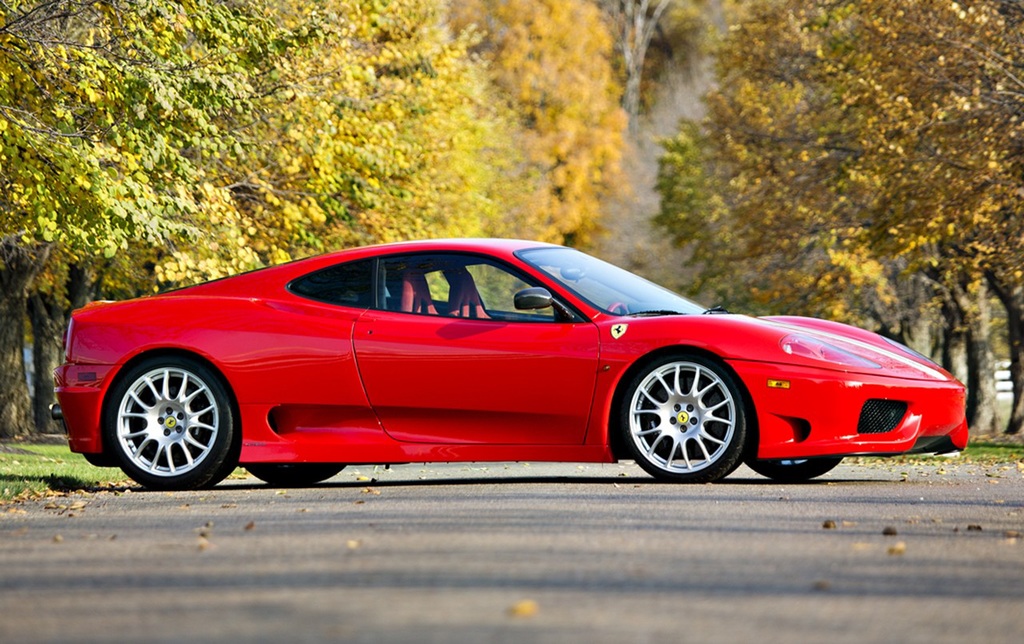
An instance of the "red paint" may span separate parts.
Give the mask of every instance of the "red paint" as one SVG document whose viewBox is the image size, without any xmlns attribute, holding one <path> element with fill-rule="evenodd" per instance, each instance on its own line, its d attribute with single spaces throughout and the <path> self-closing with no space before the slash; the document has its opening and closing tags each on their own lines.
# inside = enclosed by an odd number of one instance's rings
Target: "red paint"
<svg viewBox="0 0 1024 644">
<path fill-rule="evenodd" d="M 699 352 L 715 356 L 738 376 L 755 410 L 759 458 L 777 458 L 907 452 L 924 436 L 949 436 L 954 447 L 965 447 L 964 388 L 947 373 L 866 331 L 825 321 L 796 318 L 757 319 L 734 315 L 615 316 L 594 307 L 513 254 L 542 244 L 501 240 L 461 240 L 397 244 L 341 251 L 165 294 L 121 303 L 91 305 L 76 312 L 68 332 L 66 363 L 56 371 L 57 390 L 74 452 L 97 453 L 104 449 L 100 424 L 105 397 L 124 364 L 155 352 L 189 353 L 207 361 L 223 377 L 236 401 L 242 434 L 241 462 L 318 462 L 375 463 L 492 460 L 614 461 L 611 434 L 618 432 L 617 388 L 646 357 L 665 351 Z M 580 314 L 573 322 L 482 319 L 397 312 L 316 302 L 288 291 L 289 282 L 326 267 L 357 260 L 422 252 L 471 254 L 489 257 L 545 288 Z M 851 369 L 785 353 L 779 344 L 792 333 L 806 333 L 881 365 L 878 369 Z M 907 401 L 908 412 L 895 430 L 878 435 L 857 434 L 858 411 L 869 397 Z M 790 380 L 790 389 L 768 388 L 768 379 Z M 613 338 L 612 325 L 629 324 L 619 339 Z"/>
</svg>

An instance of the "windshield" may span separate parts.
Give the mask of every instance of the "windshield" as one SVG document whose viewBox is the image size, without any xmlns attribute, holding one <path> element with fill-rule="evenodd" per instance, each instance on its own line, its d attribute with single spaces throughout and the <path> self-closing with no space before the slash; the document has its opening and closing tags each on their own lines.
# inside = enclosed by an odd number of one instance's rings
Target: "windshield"
<svg viewBox="0 0 1024 644">
<path fill-rule="evenodd" d="M 554 247 L 520 251 L 517 255 L 524 261 L 545 273 L 565 288 L 601 311 L 616 315 L 659 314 L 700 314 L 704 312 L 704 307 L 618 267 L 570 248 Z"/>
</svg>

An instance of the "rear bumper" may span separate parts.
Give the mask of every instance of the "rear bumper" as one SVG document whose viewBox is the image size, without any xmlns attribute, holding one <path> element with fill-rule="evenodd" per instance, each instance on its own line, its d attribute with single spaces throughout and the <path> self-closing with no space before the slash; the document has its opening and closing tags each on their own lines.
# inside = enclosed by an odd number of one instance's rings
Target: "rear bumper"
<svg viewBox="0 0 1024 644">
<path fill-rule="evenodd" d="M 102 405 L 107 386 L 118 367 L 110 365 L 77 365 L 65 364 L 55 370 L 55 390 L 59 407 L 68 436 L 71 451 L 79 453 L 99 453 L 103 451 L 101 432 Z"/>
<path fill-rule="evenodd" d="M 784 459 L 820 456 L 891 455 L 913 452 L 945 452 L 963 449 L 967 444 L 968 431 L 965 415 L 966 391 L 960 383 L 952 380 L 913 380 L 765 363 L 733 361 L 731 365 L 747 387 L 756 409 L 759 437 L 758 459 Z M 862 410 L 868 401 L 898 401 L 906 404 L 906 412 L 894 418 L 891 429 L 875 433 L 863 433 L 860 424 Z M 780 387 L 779 381 L 788 382 L 788 388 Z"/>
</svg>

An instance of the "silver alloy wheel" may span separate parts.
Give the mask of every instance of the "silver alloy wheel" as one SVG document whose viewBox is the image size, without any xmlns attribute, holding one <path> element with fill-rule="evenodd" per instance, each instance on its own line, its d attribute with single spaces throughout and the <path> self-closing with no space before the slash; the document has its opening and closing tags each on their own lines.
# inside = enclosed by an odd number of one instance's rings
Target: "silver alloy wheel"
<svg viewBox="0 0 1024 644">
<path fill-rule="evenodd" d="M 646 376 L 635 390 L 630 403 L 629 422 L 630 435 L 637 450 L 652 465 L 666 472 L 685 475 L 701 471 L 714 464 L 729 451 L 737 423 L 737 402 L 727 385 L 719 375 L 704 365 L 689 361 L 675 361 L 657 367 Z"/>
<path fill-rule="evenodd" d="M 149 474 L 159 477 L 174 477 L 192 471 L 210 455 L 220 428 L 220 415 L 216 398 L 207 383 L 189 370 L 178 367 L 162 367 L 144 373 L 129 386 L 118 407 L 116 434 L 122 450 L 135 466 Z"/>
</svg>

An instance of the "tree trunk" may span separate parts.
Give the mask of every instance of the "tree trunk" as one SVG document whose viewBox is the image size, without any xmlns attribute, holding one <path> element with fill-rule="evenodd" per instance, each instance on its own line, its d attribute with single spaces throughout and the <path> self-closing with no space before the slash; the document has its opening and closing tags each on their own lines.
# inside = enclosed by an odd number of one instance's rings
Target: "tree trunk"
<svg viewBox="0 0 1024 644">
<path fill-rule="evenodd" d="M 991 320 L 988 288 L 982 282 L 974 294 L 963 293 L 967 297 L 968 323 L 967 352 L 968 382 L 967 419 L 972 432 L 976 435 L 991 435 L 999 432 L 996 410 L 997 398 L 995 379 L 995 360 L 989 340 Z"/>
<path fill-rule="evenodd" d="M 1016 435 L 1024 431 L 1024 287 L 1014 284 L 1006 284 L 993 273 L 986 274 L 990 286 L 1006 310 L 1010 357 L 1010 369 L 1013 397 L 1009 418 L 1004 433 Z"/>
<path fill-rule="evenodd" d="M 52 420 L 49 409 L 50 405 L 56 401 L 53 389 L 53 370 L 62 362 L 62 337 L 72 311 L 85 305 L 94 295 L 96 282 L 85 269 L 78 265 L 70 265 L 65 283 L 66 301 L 50 293 L 36 292 L 28 298 L 28 313 L 32 329 L 34 372 L 32 405 L 36 431 L 43 433 L 61 432 L 60 424 Z"/>
<path fill-rule="evenodd" d="M 967 383 L 969 379 L 967 354 L 968 336 L 963 313 L 955 300 L 947 295 L 943 299 L 942 310 L 946 324 L 942 349 L 942 365 L 955 377 L 963 383 Z"/>
<path fill-rule="evenodd" d="M 51 418 L 49 408 L 55 401 L 52 372 L 60 362 L 61 344 L 61 334 L 63 326 L 63 309 L 52 294 L 36 292 L 29 296 L 27 310 L 31 327 L 33 342 L 33 359 L 34 365 L 32 406 L 35 432 L 50 434 L 59 431 L 61 426 Z"/>
<path fill-rule="evenodd" d="M 23 353 L 25 346 L 25 323 L 27 315 L 27 289 L 48 258 L 51 245 L 25 246 L 17 235 L 10 235 L 0 239 L 0 438 L 9 438 L 30 432 L 33 427 Z"/>
</svg>

